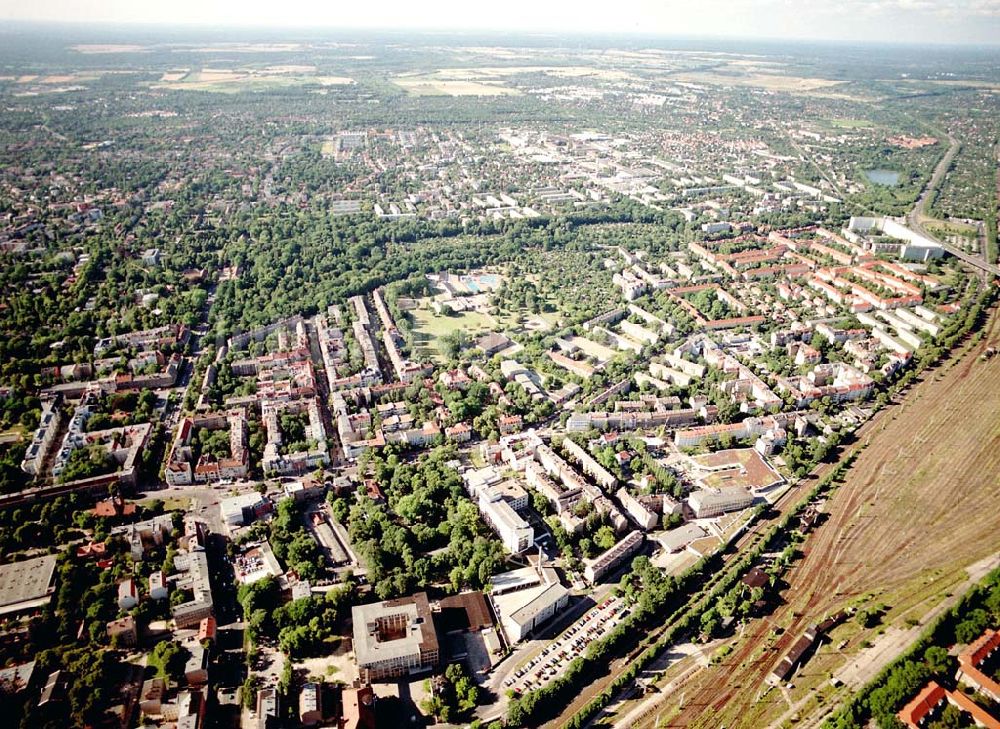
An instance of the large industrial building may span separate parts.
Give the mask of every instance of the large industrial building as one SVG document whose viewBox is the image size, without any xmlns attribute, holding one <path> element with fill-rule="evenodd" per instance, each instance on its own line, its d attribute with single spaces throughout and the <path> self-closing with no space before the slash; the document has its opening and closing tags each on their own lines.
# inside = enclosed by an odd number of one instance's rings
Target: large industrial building
<svg viewBox="0 0 1000 729">
<path fill-rule="evenodd" d="M 42 557 L 0 565 L 0 616 L 15 615 L 39 609 L 50 601 L 54 590 L 53 578 L 57 559 L 55 555 L 47 555 Z"/>
</svg>

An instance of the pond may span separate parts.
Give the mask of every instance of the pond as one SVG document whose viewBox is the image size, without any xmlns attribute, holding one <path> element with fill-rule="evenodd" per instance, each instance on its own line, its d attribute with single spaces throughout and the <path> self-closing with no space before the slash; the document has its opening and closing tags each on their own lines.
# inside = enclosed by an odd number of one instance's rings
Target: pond
<svg viewBox="0 0 1000 729">
<path fill-rule="evenodd" d="M 874 169 L 863 172 L 869 180 L 875 184 L 887 186 L 895 186 L 899 183 L 900 173 L 897 171 L 886 169 Z"/>
</svg>

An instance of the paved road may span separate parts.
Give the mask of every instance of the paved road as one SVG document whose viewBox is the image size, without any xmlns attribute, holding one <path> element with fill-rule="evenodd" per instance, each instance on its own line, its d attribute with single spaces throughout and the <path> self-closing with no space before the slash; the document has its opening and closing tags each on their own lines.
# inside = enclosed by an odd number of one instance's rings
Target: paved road
<svg viewBox="0 0 1000 729">
<path fill-rule="evenodd" d="M 907 221 L 910 228 L 916 232 L 939 243 L 949 253 L 963 261 L 993 276 L 1000 277 L 1000 266 L 987 263 L 984 258 L 969 253 L 937 237 L 923 226 L 920 218 L 927 215 L 926 210 L 927 203 L 933 191 L 937 189 L 946 174 L 959 147 L 958 141 L 953 137 L 949 135 L 949 148 L 936 167 L 931 179 L 925 188 L 913 209 L 907 216 Z"/>
</svg>

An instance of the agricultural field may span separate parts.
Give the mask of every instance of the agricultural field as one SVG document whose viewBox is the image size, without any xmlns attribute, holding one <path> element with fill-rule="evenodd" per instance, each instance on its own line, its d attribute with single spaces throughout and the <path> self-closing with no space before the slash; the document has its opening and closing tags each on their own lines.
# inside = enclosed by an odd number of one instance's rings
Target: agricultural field
<svg viewBox="0 0 1000 729">
<path fill-rule="evenodd" d="M 970 567 L 989 557 L 996 548 L 996 511 L 988 506 L 1000 500 L 1000 419 L 1000 359 L 980 360 L 983 349 L 1000 344 L 1000 314 L 994 310 L 985 339 L 932 371 L 908 393 L 902 405 L 878 418 L 862 437 L 864 446 L 843 484 L 825 506 L 830 518 L 804 544 L 804 556 L 786 576 L 789 585 L 782 595 L 784 602 L 766 619 L 755 620 L 732 642 L 725 659 L 676 683 L 664 702 L 643 716 L 647 726 L 743 727 L 790 724 L 793 715 L 802 716 L 825 691 L 823 711 L 831 709 L 851 688 L 833 689 L 826 680 L 849 660 L 857 661 L 862 672 L 870 673 L 908 645 L 906 629 L 927 623 L 945 598 L 960 593 Z M 834 630 L 830 641 L 792 678 L 793 688 L 768 689 L 765 677 L 804 630 L 843 607 L 882 608 L 881 627 L 864 629 L 854 620 Z M 690 668 L 681 662 L 677 672 Z"/>
<path fill-rule="evenodd" d="M 586 66 L 508 66 L 504 67 L 461 68 L 444 68 L 428 73 L 399 74 L 390 80 L 412 96 L 490 96 L 519 95 L 521 91 L 506 84 L 513 77 L 534 77 L 541 76 L 568 81 L 588 80 L 594 82 L 619 83 L 638 81 L 638 76 L 618 70 Z"/>
<path fill-rule="evenodd" d="M 71 46 L 72 50 L 85 55 L 104 54 L 137 53 L 146 50 L 145 46 L 134 44 L 80 44 Z"/>
<path fill-rule="evenodd" d="M 311 84 L 317 84 L 322 86 L 349 85 L 355 83 L 352 78 L 337 76 L 315 76 L 310 72 L 316 70 L 311 67 L 283 66 L 275 66 L 262 69 L 218 69 L 206 68 L 190 72 L 172 71 L 165 73 L 160 80 L 151 86 L 155 89 L 206 91 L 220 93 L 234 93 L 250 90 L 262 90 Z"/>
<path fill-rule="evenodd" d="M 407 75 L 394 77 L 391 81 L 412 96 L 493 96 L 516 95 L 520 94 L 519 90 L 504 86 L 499 83 L 449 78 L 438 74 L 420 75 Z"/>
<path fill-rule="evenodd" d="M 761 88 L 768 91 L 790 93 L 806 93 L 829 90 L 844 83 L 835 80 L 750 71 L 734 68 L 707 72 L 694 72 L 677 74 L 675 78 L 679 81 L 717 86 L 727 86 Z"/>
<path fill-rule="evenodd" d="M 22 96 L 25 92 L 48 93 L 80 88 L 80 84 L 97 81 L 104 75 L 100 72 L 88 71 L 74 71 L 65 73 L 41 75 L 37 74 L 6 74 L 0 77 L 0 81 L 11 82 L 17 86 L 11 88 L 15 95 Z"/>
<path fill-rule="evenodd" d="M 509 67 L 457 68 L 439 70 L 436 74 L 455 80 L 491 80 L 518 75 L 537 74 L 542 74 L 558 78 L 596 78 L 613 81 L 636 80 L 634 75 L 615 70 L 584 66 L 507 66 Z"/>
</svg>

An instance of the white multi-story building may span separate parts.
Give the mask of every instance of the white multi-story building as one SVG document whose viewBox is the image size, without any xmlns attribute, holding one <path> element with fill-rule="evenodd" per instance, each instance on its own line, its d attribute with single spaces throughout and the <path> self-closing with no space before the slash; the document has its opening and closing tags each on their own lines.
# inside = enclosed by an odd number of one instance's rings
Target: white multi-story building
<svg viewBox="0 0 1000 729">
<path fill-rule="evenodd" d="M 744 488 L 724 488 L 722 489 L 694 491 L 688 498 L 688 503 L 697 518 L 712 518 L 727 512 L 740 510 L 752 506 L 754 499 L 753 495 Z"/>
<path fill-rule="evenodd" d="M 535 594 L 522 605 L 508 614 L 502 614 L 502 624 L 508 638 L 512 643 L 521 641 L 526 636 L 561 612 L 568 604 L 570 596 L 569 590 L 558 582 L 546 586 Z"/>
<path fill-rule="evenodd" d="M 55 401 L 47 400 L 42 403 L 41 417 L 38 426 L 22 461 L 21 467 L 24 472 L 34 476 L 38 474 L 42 468 L 45 459 L 49 453 L 59 431 L 60 417 Z"/>
<path fill-rule="evenodd" d="M 485 487 L 479 492 L 478 505 L 483 518 L 502 540 L 506 549 L 513 554 L 519 554 L 530 548 L 534 541 L 533 529 L 516 511 L 500 491 L 493 487 Z"/>
<path fill-rule="evenodd" d="M 642 528 L 648 530 L 654 529 L 659 522 L 659 515 L 647 508 L 624 488 L 620 488 L 616 494 L 619 501 L 630 517 Z"/>
<path fill-rule="evenodd" d="M 617 567 L 626 559 L 637 551 L 642 546 L 644 539 L 643 534 L 638 531 L 632 531 L 625 537 L 599 556 L 585 562 L 584 576 L 587 581 L 594 584 Z"/>
</svg>

